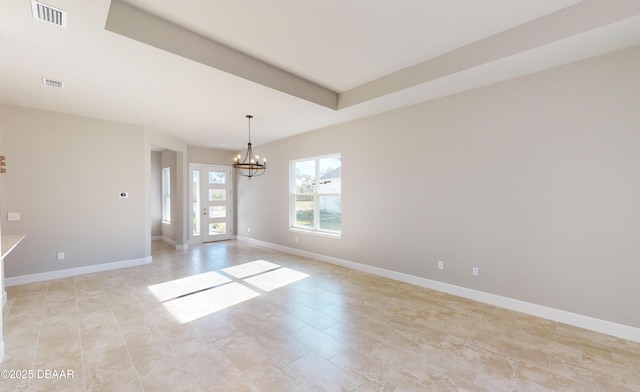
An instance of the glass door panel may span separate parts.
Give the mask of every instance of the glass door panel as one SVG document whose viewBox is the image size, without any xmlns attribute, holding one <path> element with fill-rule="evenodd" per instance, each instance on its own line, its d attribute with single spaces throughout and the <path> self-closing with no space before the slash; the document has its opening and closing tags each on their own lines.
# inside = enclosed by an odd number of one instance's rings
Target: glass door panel
<svg viewBox="0 0 640 392">
<path fill-rule="evenodd" d="M 216 223 L 210 223 L 209 226 L 209 235 L 211 236 L 222 235 L 226 234 L 226 223 L 222 222 L 218 222 Z"/>
<path fill-rule="evenodd" d="M 226 216 L 226 206 L 222 205 L 223 206 L 217 205 L 219 206 L 209 206 L 209 217 L 214 218 L 225 218 Z"/>
<path fill-rule="evenodd" d="M 224 189 L 209 189 L 209 201 L 222 201 L 226 200 L 226 190 Z"/>
<path fill-rule="evenodd" d="M 230 239 L 232 232 L 232 199 L 231 195 L 232 187 L 231 167 L 191 164 L 192 178 L 191 196 L 192 200 L 192 238 L 197 242 L 206 242 Z"/>
</svg>

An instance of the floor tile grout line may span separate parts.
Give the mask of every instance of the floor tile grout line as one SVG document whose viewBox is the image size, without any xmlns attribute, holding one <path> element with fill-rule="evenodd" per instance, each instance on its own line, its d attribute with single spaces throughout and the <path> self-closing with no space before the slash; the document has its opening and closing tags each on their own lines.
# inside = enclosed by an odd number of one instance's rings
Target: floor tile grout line
<svg viewBox="0 0 640 392">
<path fill-rule="evenodd" d="M 87 391 L 87 373 L 85 367 L 84 350 L 82 342 L 82 332 L 80 326 L 80 312 L 78 304 L 78 289 L 76 284 L 76 280 L 74 277 L 73 281 L 74 285 L 74 293 L 75 303 L 77 318 L 78 330 L 80 343 L 81 357 L 81 363 L 83 375 L 83 383 L 84 391 Z"/>
<path fill-rule="evenodd" d="M 15 302 L 15 299 L 12 299 L 11 301 L 7 298 L 8 309 L 5 310 L 4 307 L 6 304 L 4 305 L 3 306 L 3 314 L 5 311 L 6 313 L 6 317 L 4 317 L 4 313 L 3 316 L 2 321 L 3 327 L 6 322 Z M 22 289 L 21 288 L 17 290 L 19 291 L 18 292 Z M 9 304 L 9 302 L 10 302 L 12 303 Z M 8 298 L 8 293 L 7 296 Z"/>
<path fill-rule="evenodd" d="M 515 366 L 511 376 L 511 378 L 513 378 L 515 377 L 519 366 L 521 361 L 518 359 L 516 359 L 516 366 Z"/>
<path fill-rule="evenodd" d="M 159 331 L 169 346 L 174 352 L 180 361 L 187 371 L 191 376 L 198 387 L 200 387 L 200 385 L 195 378 L 188 369 L 184 363 L 171 344 L 167 340 L 166 335 L 165 337 L 161 330 Z M 253 385 L 253 382 L 249 376 L 242 370 L 222 351 L 221 352 L 236 368 L 243 376 L 246 380 L 251 382 Z M 292 370 L 287 363 L 281 362 L 279 358 L 269 353 L 269 358 L 279 363 L 294 374 L 296 373 Z M 262 345 L 249 335 L 247 335 L 256 345 L 260 346 L 264 350 L 268 351 L 268 348 Z M 244 333 L 241 328 L 234 324 L 232 321 L 228 321 L 230 325 L 234 327 L 238 331 Z M 301 377 L 297 376 L 304 383 L 314 389 L 312 385 L 305 379 Z M 232 281 L 240 281 L 246 278 L 240 278 L 232 277 Z M 222 270 L 222 267 L 217 269 L 212 269 L 212 271 L 220 272 L 217 270 Z M 305 321 L 299 320 L 306 325 L 308 325 Z M 301 358 L 308 353 L 306 353 L 299 357 Z M 278 267 L 273 270 L 279 269 L 283 267 Z M 313 350 L 309 349 L 309 352 L 314 352 Z M 254 275 L 255 276 L 263 273 L 259 273 Z M 269 294 L 269 292 L 265 292 L 265 294 Z M 290 337 L 290 333 L 286 335 Z M 296 316 L 290 315 L 294 318 Z M 301 344 L 303 343 L 297 342 Z"/>
<path fill-rule="evenodd" d="M 471 382 L 473 385 L 477 385 L 476 382 L 476 381 L 480 375 L 487 367 L 486 365 L 483 365 L 480 369 L 476 374 Z"/>
<path fill-rule="evenodd" d="M 130 352 L 127 344 L 124 338 L 124 335 L 121 329 L 112 307 L 111 302 L 102 282 L 102 278 L 101 274 L 98 274 L 98 280 L 103 291 L 112 316 L 118 330 L 119 335 L 126 350 L 131 364 L 136 374 L 136 378 L 142 391 L 144 392 L 145 390 L 144 386 L 140 378 L 137 367 L 136 367 Z"/>
<path fill-rule="evenodd" d="M 297 377 L 297 378 L 311 389 L 315 389 L 306 379 L 296 374 L 294 370 L 290 368 L 290 365 L 301 358 L 310 353 L 314 351 L 311 350 L 308 352 L 301 355 L 289 363 L 282 362 L 279 357 L 272 354 L 269 349 L 263 346 L 258 342 L 257 342 L 250 336 L 249 336 L 254 342 L 256 344 L 266 351 L 267 351 L 269 359 L 274 361 L 281 365 Z M 247 379 L 251 378 L 247 376 L 246 372 L 238 368 L 225 353 L 221 351 L 222 353 Z"/>
<path fill-rule="evenodd" d="M 514 362 L 509 361 L 513 367 L 511 378 L 518 376 L 517 383 L 529 382 L 534 383 L 536 382 L 528 376 L 530 366 L 537 369 L 530 369 L 537 374 L 547 374 L 556 378 L 561 378 L 577 385 L 586 380 L 576 379 L 582 372 L 576 370 L 570 371 L 570 369 L 565 371 L 565 365 L 578 369 L 582 369 L 591 372 L 595 375 L 603 375 L 607 378 L 606 385 L 616 385 L 616 378 L 612 375 L 615 369 L 607 370 L 603 373 L 598 371 L 597 367 L 601 365 L 600 360 L 606 360 L 602 363 L 612 362 L 610 363 L 621 369 L 623 375 L 631 374 L 627 368 L 631 365 L 636 358 L 640 361 L 639 351 L 629 352 L 633 356 L 621 355 L 620 361 L 613 361 L 615 343 L 605 339 L 593 339 L 594 342 L 607 347 L 602 347 L 602 350 L 592 352 L 585 348 L 583 342 L 589 340 L 590 335 L 582 334 L 580 331 L 564 330 L 560 333 L 547 334 L 546 330 L 549 325 L 543 324 L 533 324 L 527 329 L 527 320 L 523 320 L 517 317 L 510 317 L 510 314 L 505 314 L 502 312 L 492 312 L 488 309 L 481 308 L 478 313 L 474 312 L 467 318 L 461 317 L 463 312 L 473 308 L 467 303 L 462 304 L 461 310 L 455 311 L 455 307 L 450 297 L 444 297 L 444 302 L 431 312 L 425 312 L 427 318 L 433 317 L 436 319 L 442 316 L 441 321 L 445 323 L 435 323 L 435 331 L 446 332 L 450 332 L 454 338 L 465 340 L 486 350 L 491 353 L 496 353 L 514 360 Z M 126 274 L 118 272 L 118 281 L 109 281 L 110 275 L 101 274 L 100 279 L 103 294 L 110 293 L 112 297 L 107 297 L 112 317 L 120 301 L 119 290 L 127 290 L 128 286 L 117 287 L 116 284 L 120 282 L 132 284 L 130 290 L 126 291 L 127 297 L 121 299 L 125 301 L 128 300 L 129 294 L 135 291 L 137 298 L 132 301 L 138 301 L 143 310 L 152 309 L 149 327 L 156 327 L 163 324 L 164 319 L 160 308 L 156 309 L 153 305 L 153 302 L 147 300 L 145 289 L 142 285 L 145 282 L 144 275 L 149 272 L 154 276 L 165 276 L 169 277 L 172 273 L 177 273 L 182 274 L 189 273 L 189 268 L 184 266 L 180 267 L 177 265 L 185 265 L 189 264 L 189 259 L 180 257 L 173 259 L 167 257 L 166 264 L 161 265 L 159 269 L 138 269 L 134 271 L 136 276 L 128 278 Z M 48 336 L 47 332 L 49 316 L 50 314 L 47 310 L 47 302 L 57 296 L 56 285 L 50 282 L 47 286 L 43 285 L 34 292 L 41 296 L 44 294 L 44 308 L 40 315 L 40 324 L 36 327 L 34 324 L 30 329 L 32 338 L 27 341 L 34 343 L 39 349 L 35 351 L 31 351 L 34 356 L 30 358 L 35 362 L 34 366 L 40 364 L 44 364 L 45 357 L 39 356 L 42 348 L 46 349 L 50 346 L 42 346 L 43 343 L 49 343 L 42 338 Z M 464 325 L 469 322 L 485 323 L 486 322 L 497 322 L 498 326 L 502 325 L 506 328 L 500 328 L 493 326 L 488 330 L 477 334 L 477 342 L 474 342 L 474 337 L 466 334 L 459 335 L 454 331 L 448 331 L 447 325 L 452 326 L 460 322 Z M 494 371 L 488 371 L 495 367 L 483 361 L 476 364 L 484 364 L 480 371 L 475 377 L 474 381 L 479 383 L 478 388 L 486 387 L 487 377 L 494 378 L 501 381 L 505 386 L 510 385 L 508 373 L 512 367 L 499 368 L 500 372 L 493 375 Z M 397 315 L 395 310 L 389 310 L 388 306 L 393 305 L 393 301 L 383 299 L 379 304 L 385 317 L 373 317 L 371 321 L 376 321 L 380 323 L 388 322 L 390 317 L 399 317 L 403 320 L 413 320 L 413 315 L 410 313 L 406 314 L 400 309 Z M 163 339 L 156 342 L 164 341 L 168 343 L 168 338 L 173 343 L 168 345 L 172 351 L 167 350 L 166 353 L 175 352 L 182 352 L 179 340 L 171 339 L 173 335 L 173 330 L 167 330 L 163 325 L 163 329 L 158 331 L 158 337 Z M 323 333 L 329 326 L 320 329 L 317 323 L 308 324 L 287 311 L 295 326 L 307 325 Z M 349 286 L 344 294 L 347 296 L 351 294 L 357 295 L 359 290 L 367 288 L 366 282 L 356 281 L 353 286 Z M 345 319 L 343 314 L 334 312 L 336 318 L 340 323 L 344 323 L 348 326 L 356 327 L 360 324 L 349 319 Z M 268 341 L 264 341 L 263 344 L 257 343 L 277 358 L 282 358 L 278 356 L 279 351 Z M 393 341 L 386 338 L 388 334 L 378 334 L 376 324 L 372 324 L 373 329 L 367 328 L 367 331 L 375 332 L 372 336 L 379 336 L 382 343 Z M 255 379 L 257 382 L 256 373 L 250 372 L 244 373 L 244 380 L 249 386 Z M 438 380 L 443 388 L 449 386 L 450 383 L 456 384 L 457 378 L 453 378 L 449 380 L 440 381 L 435 373 L 433 379 Z M 410 335 L 417 333 L 412 329 L 404 329 L 405 321 L 397 324 L 398 331 L 406 333 Z M 182 355 L 176 357 L 182 362 L 180 366 L 186 368 L 185 363 L 188 363 L 189 357 Z M 118 326 L 124 325 L 124 319 L 129 313 L 126 312 L 127 308 L 122 308 L 123 312 L 119 312 L 122 322 Z M 410 302 L 404 306 L 410 308 L 412 304 L 416 304 L 419 299 L 414 296 L 410 298 Z M 630 382 L 634 385 L 639 385 L 640 381 L 635 375 L 631 375 Z M 498 344 L 499 342 L 494 339 L 497 336 L 506 343 L 512 342 L 511 347 Z M 321 274 L 326 278 L 324 270 L 309 270 L 312 275 Z M 84 366 L 85 355 L 89 353 L 83 350 L 82 339 L 81 343 L 82 366 Z M 272 306 L 279 302 L 275 300 L 268 303 L 268 309 L 262 309 L 266 312 L 270 312 Z M 76 290 L 76 309 L 83 308 L 83 304 L 77 302 L 82 296 L 78 296 Z M 347 333 L 347 330 L 342 331 L 341 327 L 332 332 L 336 336 L 341 336 L 341 332 Z M 254 307 L 249 307 L 241 309 L 242 313 L 248 310 L 252 312 L 261 309 Z M 34 316 L 32 324 L 37 323 L 38 313 L 34 314 L 29 310 L 29 314 Z M 247 336 L 260 340 L 256 335 L 246 331 Z M 397 294 L 399 299 L 406 298 L 401 290 Z M 300 374 L 298 378 L 307 383 L 307 377 Z M 344 342 L 343 339 L 327 334 L 339 342 Z M 28 299 L 32 291 L 28 289 L 29 286 L 25 286 Z M 276 333 L 285 334 L 292 333 L 284 330 L 276 331 Z M 313 309 L 315 308 L 309 308 L 315 311 L 322 313 L 325 308 Z M 284 297 L 280 300 L 295 301 L 290 296 L 287 298 Z M 566 351 L 561 347 L 575 348 L 577 350 Z M 185 373 L 183 379 L 186 383 L 190 382 L 188 377 Z M 84 374 L 85 388 L 87 388 L 88 379 Z M 205 264 L 199 262 L 197 268 L 204 268 Z M 367 301 L 375 301 L 368 296 L 363 299 Z M 225 320 L 235 327 L 236 323 L 232 323 L 229 318 Z M 368 389 L 362 385 L 356 388 L 364 390 Z M 567 339 L 572 336 L 575 336 L 575 342 Z M 29 353 L 32 347 L 26 347 L 25 352 Z M 335 356 L 328 360 L 320 356 L 327 361 L 336 360 Z M 134 366 L 139 382 L 140 384 L 140 379 L 137 370 Z M 19 313 L 23 313 L 26 309 L 21 307 Z M 88 346 L 88 340 L 85 338 L 84 345 Z M 21 291 L 22 287 L 19 290 L 14 292 L 14 296 Z M 348 343 L 343 343 L 344 346 L 353 347 Z M 332 313 L 328 312 L 327 316 L 333 318 Z M 322 278 L 311 283 L 322 282 Z M 440 339 L 429 339 L 433 343 Z M 392 298 L 397 293 L 390 292 Z M 416 378 L 408 378 L 414 383 Z M 454 368 L 451 374 L 457 374 Z M 331 303 L 332 300 L 321 298 Z M 344 373 L 355 374 L 345 370 Z M 530 340 L 529 337 L 534 337 L 536 340 Z M 590 365 L 584 368 L 581 364 Z M 256 370 L 264 371 L 264 369 L 257 368 Z M 295 371 L 291 376 L 298 375 Z M 301 290 L 301 292 L 306 292 L 311 290 Z M 457 342 L 454 347 L 460 347 Z M 528 351 L 531 351 L 531 357 L 529 357 Z M 283 358 L 289 358 L 294 355 L 290 355 Z M 236 264 L 237 260 L 230 260 Z M 315 295 L 311 292 L 308 292 L 309 295 Z M 17 327 L 19 328 L 21 324 L 18 322 Z M 119 331 L 122 339 L 122 330 Z M 82 284 L 77 287 L 82 289 Z M 366 332 L 360 331 L 359 335 Z M 133 270 L 127 270 L 127 274 Z M 131 311 L 137 311 L 133 307 Z M 353 313 L 349 312 L 347 313 L 353 316 Z M 300 320 L 300 323 L 294 320 L 292 319 Z M 36 387 L 42 386 L 36 383 Z M 129 348 L 124 342 L 127 350 Z M 351 309 L 349 306 L 344 309 Z M 537 343 L 538 339 L 542 344 Z M 267 323 L 270 318 L 266 318 Z M 501 371 L 506 369 L 506 373 Z M 193 373 L 190 378 L 193 379 Z M 251 313 L 248 317 L 252 317 Z M 522 339 L 522 343 L 518 342 Z M 187 367 L 187 371 L 191 372 Z M 484 371 L 481 375 L 477 375 Z M 35 388 L 32 384 L 31 388 Z M 45 290 L 44 293 L 40 290 Z M 271 351 L 269 347 L 273 348 Z M 432 385 L 434 384 L 429 380 Z"/>
<path fill-rule="evenodd" d="M 151 321 L 162 337 L 164 341 L 173 353 L 189 376 L 194 384 L 198 386 L 198 388 L 202 389 L 196 379 L 191 372 L 187 366 L 185 365 L 180 356 L 176 351 L 160 328 L 158 326 L 155 319 L 152 318 Z M 138 370 L 128 349 L 128 345 L 124 342 L 128 353 L 134 367 L 140 383 L 144 391 L 144 386 L 141 381 L 138 372 Z M 132 296 L 137 299 L 136 300 L 140 306 L 146 310 L 146 307 L 135 292 L 131 292 Z M 124 336 L 116 319 L 116 323 L 124 341 Z"/>
<path fill-rule="evenodd" d="M 38 355 L 38 350 L 39 348 L 43 322 L 46 302 L 51 281 L 46 281 L 46 289 L 44 298 L 42 304 L 42 310 L 41 310 L 39 326 L 38 331 L 38 337 L 36 343 L 36 345 L 32 362 L 31 370 L 38 371 L 35 368 Z M 27 385 L 30 390 L 33 378 L 29 378 Z"/>
</svg>

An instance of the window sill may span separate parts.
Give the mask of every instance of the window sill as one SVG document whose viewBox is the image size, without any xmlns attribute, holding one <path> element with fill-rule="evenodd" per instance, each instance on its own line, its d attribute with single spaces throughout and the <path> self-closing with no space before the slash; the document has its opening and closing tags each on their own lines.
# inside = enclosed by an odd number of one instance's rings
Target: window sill
<svg viewBox="0 0 640 392">
<path fill-rule="evenodd" d="M 320 231 L 303 229 L 294 227 L 289 227 L 289 231 L 300 233 L 308 234 L 316 236 L 329 238 L 340 239 L 342 238 L 342 233 L 336 233 Z"/>
</svg>

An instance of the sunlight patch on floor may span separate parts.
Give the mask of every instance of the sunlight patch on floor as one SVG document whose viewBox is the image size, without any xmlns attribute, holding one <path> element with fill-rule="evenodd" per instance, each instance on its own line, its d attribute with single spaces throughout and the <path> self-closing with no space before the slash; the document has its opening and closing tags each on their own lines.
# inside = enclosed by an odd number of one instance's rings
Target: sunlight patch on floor
<svg viewBox="0 0 640 392">
<path fill-rule="evenodd" d="M 249 276 L 254 275 L 278 268 L 281 266 L 264 260 L 257 260 L 255 261 L 221 269 L 222 271 L 236 278 L 241 279 Z"/>
<path fill-rule="evenodd" d="M 260 291 L 252 290 L 247 284 L 265 293 L 309 277 L 307 274 L 263 260 L 257 260 L 222 269 L 220 273 L 213 271 L 148 286 L 148 288 L 177 321 L 184 324 L 261 295 Z M 232 278 L 222 275 L 224 274 L 231 276 Z"/>
<path fill-rule="evenodd" d="M 270 291 L 287 285 L 308 277 L 309 275 L 285 267 L 251 277 L 243 281 L 265 291 Z"/>
<path fill-rule="evenodd" d="M 260 295 L 261 294 L 247 287 L 236 282 L 232 282 L 215 288 L 165 302 L 164 306 L 175 318 L 179 322 L 183 324 L 237 304 Z"/>
<path fill-rule="evenodd" d="M 158 300 L 162 302 L 179 297 L 215 287 L 232 281 L 232 280 L 216 272 L 211 271 L 204 273 L 174 280 L 150 286 L 148 288 Z"/>
</svg>

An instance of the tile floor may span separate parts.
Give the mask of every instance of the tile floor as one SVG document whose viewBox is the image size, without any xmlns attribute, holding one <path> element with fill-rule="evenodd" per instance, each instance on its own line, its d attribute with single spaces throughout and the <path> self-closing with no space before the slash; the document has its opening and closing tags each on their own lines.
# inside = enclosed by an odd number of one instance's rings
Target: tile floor
<svg viewBox="0 0 640 392">
<path fill-rule="evenodd" d="M 32 379 L 0 378 L 0 391 L 296 391 L 640 391 L 640 348 L 639 344 L 432 291 L 236 241 L 225 241 L 178 252 L 159 242 L 153 245 L 154 262 L 149 265 L 7 288 L 9 299 L 4 309 L 4 336 L 6 352 L 2 370 L 33 370 Z"/>
</svg>

